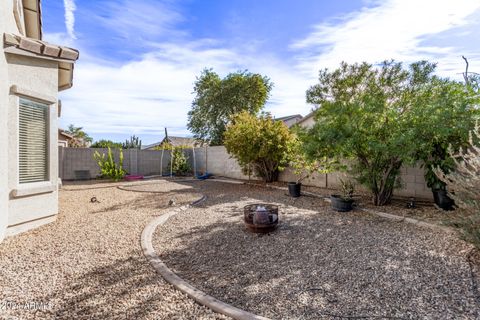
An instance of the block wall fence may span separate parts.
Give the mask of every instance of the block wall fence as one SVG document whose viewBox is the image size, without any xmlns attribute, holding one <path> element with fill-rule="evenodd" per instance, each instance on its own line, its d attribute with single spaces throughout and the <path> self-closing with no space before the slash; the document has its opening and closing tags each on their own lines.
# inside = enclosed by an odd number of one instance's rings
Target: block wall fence
<svg viewBox="0 0 480 320">
<path fill-rule="evenodd" d="M 250 179 L 242 171 L 236 160 L 230 157 L 223 145 L 213 147 L 201 147 L 184 151 L 188 158 L 191 167 L 199 173 L 209 172 L 215 175 L 237 179 Z M 130 174 L 151 175 L 170 174 L 170 152 L 166 150 L 162 153 L 162 151 L 140 150 L 123 150 L 124 158 L 123 168 Z M 88 170 L 92 179 L 99 175 L 99 168 L 93 157 L 95 150 L 106 154 L 108 149 L 70 148 L 59 147 L 59 173 L 61 180 L 75 180 L 75 170 Z M 424 179 L 424 170 L 419 167 L 410 167 L 406 166 L 401 169 L 402 188 L 395 190 L 395 195 L 428 199 L 432 199 L 432 194 Z M 339 179 L 343 174 L 334 172 L 326 174 L 315 174 L 301 183 L 305 185 L 335 189 L 340 187 Z M 279 174 L 279 180 L 285 182 L 296 180 L 292 169 L 288 168 Z M 114 155 L 118 160 L 118 151 L 114 151 Z M 250 177 L 251 181 L 259 178 Z"/>
</svg>

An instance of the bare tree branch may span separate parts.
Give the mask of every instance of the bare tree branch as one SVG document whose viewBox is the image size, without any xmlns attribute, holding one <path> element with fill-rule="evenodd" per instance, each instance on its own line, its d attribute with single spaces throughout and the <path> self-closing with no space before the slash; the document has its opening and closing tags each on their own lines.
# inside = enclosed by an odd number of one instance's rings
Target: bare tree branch
<svg viewBox="0 0 480 320">
<path fill-rule="evenodd" d="M 465 61 L 466 65 L 465 73 L 463 74 L 465 82 L 468 86 L 469 83 L 468 74 L 469 63 L 466 57 L 462 55 L 462 57 Z"/>
</svg>

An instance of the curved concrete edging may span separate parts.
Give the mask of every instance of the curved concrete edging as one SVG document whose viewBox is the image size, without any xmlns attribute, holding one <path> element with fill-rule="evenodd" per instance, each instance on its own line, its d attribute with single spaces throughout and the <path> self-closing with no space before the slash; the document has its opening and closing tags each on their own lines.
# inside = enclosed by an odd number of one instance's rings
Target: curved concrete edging
<svg viewBox="0 0 480 320">
<path fill-rule="evenodd" d="M 185 211 L 190 207 L 206 200 L 206 196 L 204 194 L 202 197 L 193 202 L 189 205 L 182 206 L 160 216 L 149 222 L 142 232 L 141 237 L 141 244 L 144 255 L 156 271 L 169 283 L 179 290 L 186 294 L 198 303 L 207 307 L 218 313 L 240 320 L 269 320 L 267 318 L 242 310 L 215 298 L 196 288 L 169 269 L 156 253 L 152 243 L 153 235 L 157 227 L 166 223 L 169 218 L 180 212 Z M 415 219 L 395 215 L 365 208 L 357 208 L 360 210 L 366 212 L 385 218 L 396 221 L 405 222 L 422 227 L 449 232 L 455 232 L 451 228 L 429 223 Z M 251 183 L 236 180 L 222 179 L 211 179 L 210 181 L 221 182 L 235 184 L 249 184 Z M 308 192 L 302 192 L 303 194 L 323 199 L 325 201 L 330 201 L 329 198 L 316 194 Z M 266 184 L 265 187 L 273 189 L 284 190 L 288 190 L 287 188 Z M 250 185 L 262 186 L 256 184 Z"/>
<path fill-rule="evenodd" d="M 157 227 L 162 225 L 167 222 L 169 218 L 180 212 L 187 210 L 190 206 L 198 204 L 206 200 L 206 196 L 204 194 L 201 198 L 188 205 L 180 207 L 158 217 L 151 221 L 144 229 L 141 236 L 141 245 L 145 256 L 156 271 L 169 283 L 179 290 L 186 294 L 198 303 L 207 307 L 218 313 L 221 313 L 234 319 L 243 320 L 268 320 L 268 318 L 262 317 L 235 307 L 217 299 L 196 288 L 169 269 L 156 253 L 152 243 L 153 235 Z"/>
</svg>

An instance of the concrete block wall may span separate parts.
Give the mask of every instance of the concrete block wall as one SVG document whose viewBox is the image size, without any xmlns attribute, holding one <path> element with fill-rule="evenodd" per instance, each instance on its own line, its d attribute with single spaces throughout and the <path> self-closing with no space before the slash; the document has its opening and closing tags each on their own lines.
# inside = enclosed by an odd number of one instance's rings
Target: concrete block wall
<svg viewBox="0 0 480 320">
<path fill-rule="evenodd" d="M 69 148 L 59 147 L 59 175 L 62 180 L 75 180 L 75 170 L 88 170 L 92 179 L 100 175 L 100 170 L 96 162 L 93 157 L 95 151 L 107 155 L 109 149 L 101 148 Z M 131 149 L 123 151 L 124 158 L 123 167 L 129 174 L 152 175 L 158 175 L 162 173 L 169 173 L 170 171 L 168 164 L 170 160 L 170 151 L 164 151 L 162 161 L 162 151 L 138 150 Z M 118 161 L 119 154 L 118 150 L 113 150 L 114 158 Z M 160 169 L 162 164 L 163 170 Z"/>
<path fill-rule="evenodd" d="M 221 146 L 212 146 L 214 147 L 203 148 L 195 148 L 195 155 L 197 171 L 202 173 L 207 172 L 217 175 L 238 179 L 249 179 L 248 175 L 244 175 L 241 168 L 235 159 L 231 158 L 229 154 L 226 151 L 225 147 Z M 258 180 L 258 178 L 252 176 L 250 180 Z"/>
<path fill-rule="evenodd" d="M 146 175 L 144 176 L 165 174 L 170 173 L 170 169 L 168 165 L 170 161 L 170 151 L 163 151 L 145 150 L 136 150 L 137 158 L 137 170 L 135 174 Z"/>
<path fill-rule="evenodd" d="M 224 146 L 215 146 L 213 147 L 202 147 L 184 150 L 192 170 L 196 169 L 196 173 L 201 174 L 208 172 L 215 175 L 239 179 L 250 179 L 242 171 L 236 160 L 230 157 Z M 130 174 L 153 175 L 166 174 L 170 173 L 170 152 L 165 150 L 162 157 L 162 151 L 142 150 L 135 150 L 123 150 L 124 156 L 124 168 Z M 96 177 L 99 173 L 98 165 L 93 159 L 94 150 L 107 154 L 107 149 L 97 149 L 65 148 L 59 147 L 59 161 L 60 177 L 64 180 L 74 180 L 74 170 L 89 170 L 92 178 Z M 418 166 L 416 167 L 405 167 L 401 169 L 402 188 L 395 191 L 396 195 L 401 196 L 431 199 L 433 195 L 424 180 L 424 170 Z M 334 172 L 326 174 L 315 174 L 301 182 L 305 185 L 336 189 L 340 187 L 340 179 L 345 177 L 344 173 Z M 292 168 L 288 168 L 279 174 L 279 180 L 285 182 L 293 181 L 297 179 Z M 258 180 L 258 177 L 251 176 L 250 180 Z M 118 157 L 118 151 L 114 151 L 115 157 Z"/>
<path fill-rule="evenodd" d="M 205 170 L 212 174 L 239 179 L 248 179 L 248 176 L 243 174 L 240 167 L 236 161 L 230 157 L 223 146 L 215 146 L 217 147 L 199 148 L 195 148 L 197 170 L 204 172 Z M 432 194 L 424 179 L 424 171 L 420 166 L 414 167 L 402 167 L 401 172 L 402 188 L 395 190 L 395 195 L 428 199 L 432 199 Z M 303 185 L 335 189 L 340 187 L 340 179 L 345 178 L 345 174 L 337 172 L 332 172 L 327 174 L 314 174 L 310 177 L 302 181 Z M 297 179 L 292 168 L 288 168 L 279 174 L 279 181 L 285 182 L 294 181 Z M 251 179 L 259 179 L 252 176 Z M 361 189 L 361 186 L 356 187 Z"/>
</svg>

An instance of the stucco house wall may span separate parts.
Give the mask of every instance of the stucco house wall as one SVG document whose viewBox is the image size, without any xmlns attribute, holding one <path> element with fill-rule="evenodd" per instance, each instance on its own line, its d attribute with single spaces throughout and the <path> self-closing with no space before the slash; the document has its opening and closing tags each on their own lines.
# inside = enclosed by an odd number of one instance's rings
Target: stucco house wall
<svg viewBox="0 0 480 320">
<path fill-rule="evenodd" d="M 58 210 L 58 92 L 60 87 L 69 88 L 68 82 L 65 87 L 65 79 L 69 79 L 73 71 L 73 63 L 78 57 L 78 52 L 65 47 L 65 55 L 60 46 L 50 45 L 46 46 L 43 42 L 30 41 L 29 35 L 41 41 L 41 31 L 40 2 L 16 0 L 0 1 L 0 33 L 2 45 L 0 49 L 0 233 L 0 242 L 5 238 L 55 220 Z M 47 181 L 20 184 L 19 179 L 19 103 L 21 97 L 36 101 L 48 106 L 47 135 Z M 36 6 L 37 11 L 30 11 L 28 25 L 23 15 L 23 3 L 27 6 Z M 58 67 L 60 63 L 67 66 L 72 66 L 66 73 Z M 27 47 L 33 43 L 38 47 Z M 39 15 L 32 18 L 32 12 Z M 55 57 L 51 50 L 60 56 Z M 70 57 L 65 56 L 73 53 Z"/>
<path fill-rule="evenodd" d="M 8 145 L 8 123 L 7 119 L 9 102 L 9 95 L 8 90 L 9 86 L 8 79 L 8 67 L 5 54 L 0 54 L 0 241 L 4 238 L 8 222 L 8 152 L 6 152 Z M 14 32 L 16 28 L 13 15 L 11 13 L 13 10 L 13 1 L 0 1 L 0 30 L 4 31 Z"/>
<path fill-rule="evenodd" d="M 31 92 L 38 97 L 46 96 L 49 101 L 41 101 L 49 104 L 49 177 L 49 181 L 20 185 L 18 173 L 18 115 L 19 95 L 10 93 L 8 119 L 9 145 L 8 149 L 9 161 L 9 167 L 8 186 L 9 190 L 21 190 L 25 196 L 16 197 L 10 191 L 8 212 L 9 214 L 7 236 L 35 227 L 53 220 L 58 211 L 58 193 L 57 189 L 58 169 L 58 148 L 57 135 L 58 131 L 56 102 L 58 94 L 58 67 L 56 62 L 27 57 L 12 55 L 7 56 L 9 80 L 10 87 L 14 85 Z"/>
</svg>

